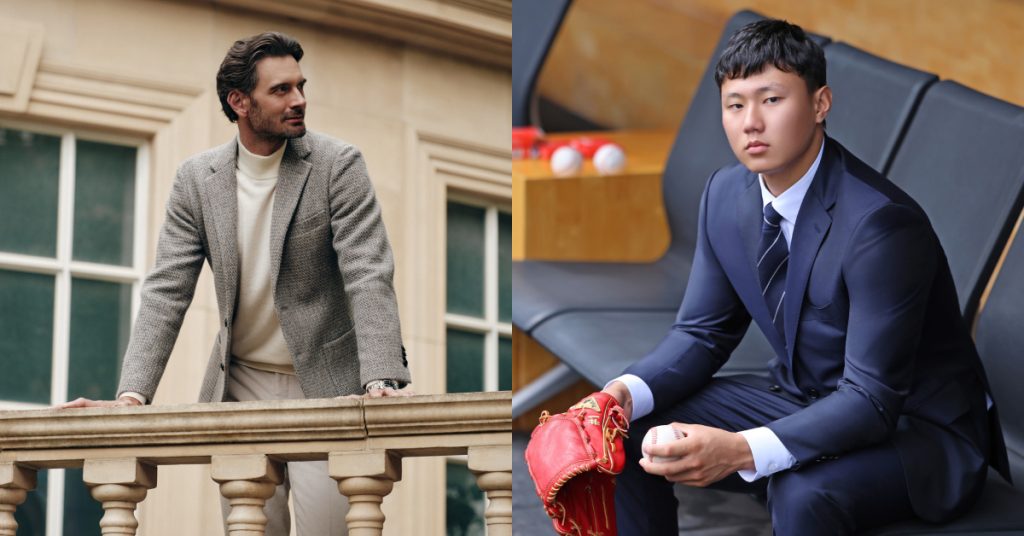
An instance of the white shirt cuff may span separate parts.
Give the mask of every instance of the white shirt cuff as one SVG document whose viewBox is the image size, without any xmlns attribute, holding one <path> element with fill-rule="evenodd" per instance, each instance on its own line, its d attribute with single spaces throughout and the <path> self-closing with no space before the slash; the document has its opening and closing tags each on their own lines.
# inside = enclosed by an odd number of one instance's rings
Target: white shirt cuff
<svg viewBox="0 0 1024 536">
<path fill-rule="evenodd" d="M 605 388 L 615 381 L 619 381 L 625 384 L 630 393 L 632 401 L 632 405 L 631 422 L 645 416 L 653 411 L 654 407 L 653 395 L 648 385 L 640 378 L 631 374 L 625 374 L 612 380 L 605 385 Z"/>
<path fill-rule="evenodd" d="M 772 430 L 766 427 L 761 427 L 738 432 L 747 440 L 754 459 L 755 471 L 741 470 L 737 472 L 745 481 L 750 482 L 790 468 L 796 463 L 796 459 Z"/>
<path fill-rule="evenodd" d="M 119 398 L 123 396 L 127 396 L 135 399 L 139 401 L 142 405 L 146 405 L 147 401 L 146 397 L 138 393 L 134 392 L 124 392 L 117 396 Z"/>
</svg>

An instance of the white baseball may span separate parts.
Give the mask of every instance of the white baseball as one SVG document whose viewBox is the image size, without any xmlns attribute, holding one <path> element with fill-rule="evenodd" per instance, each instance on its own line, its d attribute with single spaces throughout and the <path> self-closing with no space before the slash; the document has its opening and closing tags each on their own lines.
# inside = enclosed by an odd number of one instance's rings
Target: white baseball
<svg viewBox="0 0 1024 536">
<path fill-rule="evenodd" d="M 621 172 L 624 168 L 626 164 L 626 157 L 622 148 L 614 143 L 607 143 L 598 148 L 593 157 L 593 161 L 596 168 L 600 174 L 605 175 L 613 174 Z"/>
<path fill-rule="evenodd" d="M 563 177 L 573 175 L 579 172 L 583 163 L 583 158 L 580 152 L 573 148 L 568 146 L 563 146 L 555 150 L 551 157 L 550 164 L 552 171 L 556 176 Z"/>
<path fill-rule="evenodd" d="M 643 446 L 669 443 L 684 438 L 685 434 L 670 425 L 662 425 L 649 429 L 642 443 Z M 675 461 L 680 458 L 678 457 L 651 456 L 644 451 L 644 456 L 649 462 L 660 463 Z"/>
</svg>

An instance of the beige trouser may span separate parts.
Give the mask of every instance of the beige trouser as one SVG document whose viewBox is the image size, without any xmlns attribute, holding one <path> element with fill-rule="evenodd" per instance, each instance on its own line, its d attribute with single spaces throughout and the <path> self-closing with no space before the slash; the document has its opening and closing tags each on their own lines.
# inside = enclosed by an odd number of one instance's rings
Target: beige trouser
<svg viewBox="0 0 1024 536">
<path fill-rule="evenodd" d="M 347 534 L 344 517 L 348 509 L 347 498 L 339 492 L 336 481 L 327 476 L 327 461 L 287 462 L 284 481 L 277 488 L 276 494 L 267 501 L 264 511 L 268 519 L 265 536 L 289 536 L 291 523 L 287 495 L 291 492 L 295 511 L 297 536 L 342 536 Z M 258 370 L 240 365 L 236 362 L 230 368 L 230 376 L 227 388 L 227 401 L 305 399 L 295 376 Z M 224 519 L 229 513 L 229 503 L 222 496 L 221 501 Z"/>
</svg>

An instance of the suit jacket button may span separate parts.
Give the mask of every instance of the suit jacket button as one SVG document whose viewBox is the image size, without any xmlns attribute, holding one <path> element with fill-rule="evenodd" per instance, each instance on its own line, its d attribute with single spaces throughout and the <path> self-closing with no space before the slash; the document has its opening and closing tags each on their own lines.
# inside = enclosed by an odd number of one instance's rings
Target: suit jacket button
<svg viewBox="0 0 1024 536">
<path fill-rule="evenodd" d="M 810 399 L 816 399 L 819 397 L 819 393 L 813 388 L 811 388 L 807 390 L 807 394 Z"/>
<path fill-rule="evenodd" d="M 228 321 L 226 318 L 224 321 L 224 326 L 227 327 L 228 325 Z"/>
<path fill-rule="evenodd" d="M 220 366 L 220 370 L 223 371 L 224 371 L 225 367 L 223 363 L 221 363 Z"/>
<path fill-rule="evenodd" d="M 773 384 L 768 387 L 769 391 L 775 392 L 779 392 L 781 391 L 781 387 L 779 385 Z"/>
</svg>

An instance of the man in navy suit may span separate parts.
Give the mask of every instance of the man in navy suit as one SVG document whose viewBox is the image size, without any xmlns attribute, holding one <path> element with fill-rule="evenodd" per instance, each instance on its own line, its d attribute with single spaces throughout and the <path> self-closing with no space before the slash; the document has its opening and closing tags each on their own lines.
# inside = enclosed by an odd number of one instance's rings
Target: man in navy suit
<svg viewBox="0 0 1024 536">
<path fill-rule="evenodd" d="M 766 492 L 776 534 L 847 534 L 916 516 L 929 521 L 943 521 L 963 513 L 978 498 L 990 463 L 1009 479 L 1005 448 L 988 392 L 985 373 L 962 315 L 946 257 L 924 211 L 906 194 L 824 133 L 831 102 L 823 50 L 798 27 L 781 20 L 750 23 L 732 37 L 715 70 L 721 93 L 723 127 L 740 164 L 720 170 L 710 177 L 701 204 L 696 251 L 689 283 L 674 326 L 658 347 L 605 387 L 634 419 L 627 444 L 627 469 L 617 478 L 616 505 L 621 535 L 674 534 L 678 531 L 673 483 Z M 743 337 L 753 319 L 775 349 L 766 376 L 713 377 Z M 644 448 L 647 454 L 680 459 L 660 464 L 642 460 L 641 441 L 649 428 L 668 422 L 686 434 L 680 441 Z"/>
</svg>

